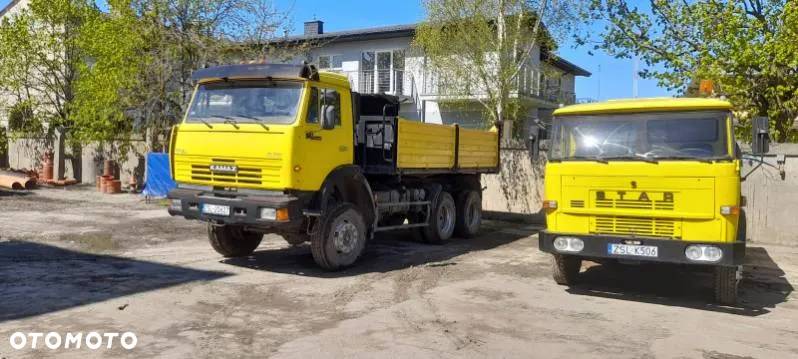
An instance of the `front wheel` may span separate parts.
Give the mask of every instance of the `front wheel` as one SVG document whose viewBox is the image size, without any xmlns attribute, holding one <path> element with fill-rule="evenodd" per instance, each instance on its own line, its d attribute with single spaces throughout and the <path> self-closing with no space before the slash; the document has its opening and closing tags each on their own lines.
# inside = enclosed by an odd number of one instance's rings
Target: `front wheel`
<svg viewBox="0 0 798 359">
<path fill-rule="evenodd" d="M 719 266 L 714 268 L 714 289 L 716 302 L 723 305 L 735 305 L 737 301 L 739 280 L 738 275 L 738 267 L 731 267 Z"/>
<path fill-rule="evenodd" d="M 314 260 L 318 265 L 327 270 L 338 270 L 352 265 L 364 251 L 366 242 L 366 226 L 362 215 L 353 204 L 345 203 L 332 208 L 321 220 L 321 227 L 311 237 L 311 249 Z"/>
<path fill-rule="evenodd" d="M 258 233 L 246 231 L 241 226 L 220 226 L 208 224 L 208 237 L 211 245 L 217 252 L 225 257 L 238 257 L 250 255 L 259 245 L 262 241 L 263 235 Z"/>
<path fill-rule="evenodd" d="M 557 254 L 553 254 L 552 262 L 553 278 L 558 285 L 571 285 L 576 282 L 581 268 L 581 258 L 567 255 Z"/>
</svg>

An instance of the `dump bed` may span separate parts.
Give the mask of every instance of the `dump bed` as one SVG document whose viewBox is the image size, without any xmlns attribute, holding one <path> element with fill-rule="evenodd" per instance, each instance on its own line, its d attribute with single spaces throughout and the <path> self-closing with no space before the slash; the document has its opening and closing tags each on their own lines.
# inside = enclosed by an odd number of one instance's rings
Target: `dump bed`
<svg viewBox="0 0 798 359">
<path fill-rule="evenodd" d="M 447 125 L 431 124 L 399 119 L 398 126 L 397 166 L 400 170 L 411 169 L 419 169 L 432 170 L 439 169 L 476 170 L 480 172 L 489 172 L 495 170 L 498 166 L 498 133 L 494 131 L 486 131 L 467 129 L 454 125 Z"/>
</svg>

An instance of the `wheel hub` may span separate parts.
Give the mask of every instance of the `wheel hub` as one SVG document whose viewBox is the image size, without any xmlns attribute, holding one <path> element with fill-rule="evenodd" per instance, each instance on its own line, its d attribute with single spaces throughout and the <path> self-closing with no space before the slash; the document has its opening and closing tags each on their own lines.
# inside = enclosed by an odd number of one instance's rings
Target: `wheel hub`
<svg viewBox="0 0 798 359">
<path fill-rule="evenodd" d="M 336 250 L 340 253 L 349 253 L 353 251 L 358 241 L 357 227 L 346 219 L 337 223 L 333 232 L 333 242 Z"/>
<path fill-rule="evenodd" d="M 446 206 L 441 206 L 438 211 L 437 216 L 438 216 L 437 221 L 439 233 L 447 233 L 451 231 L 454 225 L 454 213 L 450 207 Z"/>
</svg>

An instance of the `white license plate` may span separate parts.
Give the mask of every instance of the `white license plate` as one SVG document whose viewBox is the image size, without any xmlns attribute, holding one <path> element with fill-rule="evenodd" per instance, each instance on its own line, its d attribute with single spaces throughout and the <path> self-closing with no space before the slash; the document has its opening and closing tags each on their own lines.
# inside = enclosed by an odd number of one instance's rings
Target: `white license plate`
<svg viewBox="0 0 798 359">
<path fill-rule="evenodd" d="M 608 254 L 613 255 L 631 256 L 650 257 L 658 258 L 658 247 L 654 246 L 631 245 L 623 244 L 608 244 Z"/>
<path fill-rule="evenodd" d="M 202 207 L 202 211 L 204 214 L 208 214 L 222 216 L 230 216 L 230 207 L 225 205 L 205 204 Z"/>
</svg>

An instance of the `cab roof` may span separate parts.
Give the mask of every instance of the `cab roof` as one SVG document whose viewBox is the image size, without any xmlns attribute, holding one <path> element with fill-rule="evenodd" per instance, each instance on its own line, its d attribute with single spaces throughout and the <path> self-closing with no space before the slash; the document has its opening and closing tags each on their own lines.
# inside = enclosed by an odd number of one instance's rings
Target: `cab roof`
<svg viewBox="0 0 798 359">
<path fill-rule="evenodd" d="M 571 115 L 585 115 L 615 113 L 660 112 L 667 111 L 715 110 L 731 110 L 732 106 L 728 101 L 706 98 L 642 98 L 640 99 L 619 99 L 593 103 L 581 104 L 563 107 L 554 111 L 554 116 Z"/>
<path fill-rule="evenodd" d="M 347 76 L 341 74 L 329 72 L 319 72 L 313 65 L 270 64 L 260 63 L 262 64 L 247 64 L 227 65 L 212 67 L 196 70 L 192 75 L 192 80 L 202 83 L 213 81 L 232 79 L 265 79 L 269 78 L 293 80 L 305 80 L 316 81 L 349 88 L 349 81 Z"/>
</svg>

